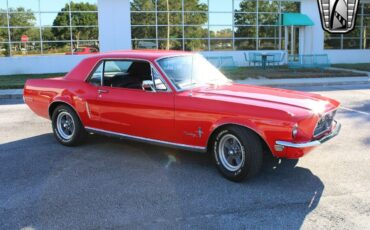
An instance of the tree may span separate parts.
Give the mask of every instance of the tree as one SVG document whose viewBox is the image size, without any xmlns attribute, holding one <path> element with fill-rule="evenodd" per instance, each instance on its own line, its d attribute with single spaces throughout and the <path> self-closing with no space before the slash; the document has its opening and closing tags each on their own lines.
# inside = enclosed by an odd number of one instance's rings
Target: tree
<svg viewBox="0 0 370 230">
<path fill-rule="evenodd" d="M 6 27 L 7 25 L 7 15 L 5 10 L 0 9 L 0 27 Z M 0 28 L 0 43 L 7 42 L 8 40 L 8 29 L 6 28 Z M 5 49 L 5 46 L 0 44 L 0 49 Z"/>
<path fill-rule="evenodd" d="M 42 32 L 43 40 L 46 41 L 51 41 L 55 40 L 55 37 L 53 31 L 52 33 L 52 28 L 48 27 L 44 27 L 43 29 L 42 27 Z"/>
<path fill-rule="evenodd" d="M 63 7 L 54 20 L 53 26 L 65 26 L 63 27 L 53 27 L 52 32 L 57 40 L 70 40 L 71 36 L 70 25 L 77 26 L 72 28 L 72 38 L 76 43 L 77 48 L 80 40 L 93 40 L 97 39 L 98 35 L 98 29 L 96 25 L 98 24 L 98 17 L 96 13 L 82 12 L 83 11 L 97 11 L 97 6 L 93 4 L 85 3 L 77 3 L 71 2 L 70 4 L 66 4 L 64 8 Z M 70 16 L 69 11 L 80 11 L 78 12 L 72 12 Z"/>
<path fill-rule="evenodd" d="M 17 9 L 11 8 L 9 10 L 9 22 L 10 26 L 14 26 L 19 27 L 11 30 L 11 38 L 12 42 L 20 42 L 20 37 L 23 35 L 27 35 L 30 37 L 35 34 L 33 33 L 32 28 L 25 28 L 35 26 L 36 19 L 34 13 L 30 10 L 26 10 L 26 9 L 22 7 L 15 8 Z M 1 16 L 0 19 L 0 26 L 7 26 L 7 19 L 6 14 L 4 11 L 0 11 Z M 0 31 L 0 42 L 2 39 L 7 40 L 8 38 L 8 33 L 7 29 L 4 29 Z"/>
<path fill-rule="evenodd" d="M 36 22 L 36 18 L 33 12 L 22 7 L 16 8 L 9 8 L 9 25 L 18 28 L 12 28 L 10 32 L 10 38 L 13 43 L 13 47 L 21 48 L 21 36 L 26 34 L 29 38 L 29 40 L 36 41 L 40 40 L 39 30 L 34 27 Z M 0 42 L 8 41 L 9 37 L 8 30 L 7 28 L 3 29 L 0 29 Z M 6 11 L 2 10 L 0 12 L 1 17 L 0 18 L 0 26 L 7 26 L 8 23 Z M 4 48 L 6 49 L 5 53 L 6 57 L 10 55 L 10 49 L 8 44 Z M 18 44 L 13 42 L 19 42 Z"/>
<path fill-rule="evenodd" d="M 185 10 L 184 20 L 182 17 L 182 0 L 133 0 L 131 3 L 131 11 L 137 11 L 138 13 L 133 12 L 131 15 L 132 33 L 132 39 L 160 39 L 158 46 L 159 49 L 182 49 L 182 37 L 193 38 L 202 38 L 209 33 L 201 27 L 207 22 L 208 15 L 207 17 L 208 6 L 205 4 L 199 3 L 199 0 L 189 0 L 185 1 L 184 10 Z M 198 49 L 203 47 L 204 43 L 200 40 L 185 41 L 185 49 Z M 182 27 L 183 19 L 186 25 L 195 25 L 193 26 L 185 27 L 185 36 Z M 138 44 L 133 43 L 134 48 L 138 48 Z M 191 13 L 185 11 L 198 11 L 197 13 Z M 152 11 L 148 13 L 140 12 L 141 11 Z M 158 33 L 156 36 L 156 26 L 158 26 L 157 29 Z M 159 12 L 156 13 L 156 5 Z M 157 16 L 157 25 L 155 24 Z M 151 26 L 144 26 L 146 25 L 153 25 Z"/>
<path fill-rule="evenodd" d="M 279 10 L 280 4 L 276 1 L 259 1 L 258 8 L 258 12 L 264 12 L 259 14 L 247 13 L 244 12 L 257 12 L 257 5 L 255 1 L 244 0 L 240 2 L 239 8 L 241 9 L 235 11 L 234 21 L 236 26 L 235 37 L 240 38 L 252 38 L 257 37 L 257 25 L 258 27 L 258 37 L 260 38 L 258 48 L 266 48 L 265 45 L 272 49 L 277 48 L 278 43 L 277 39 L 272 40 L 271 38 L 278 38 L 279 32 Z M 289 3 L 284 3 L 284 8 L 289 10 L 294 8 L 296 5 L 293 1 L 292 3 L 288 2 Z M 240 48 L 244 49 L 248 46 L 240 47 Z M 264 45 L 260 44 L 264 41 Z M 250 47 L 254 48 L 253 46 L 247 45 Z M 258 18 L 258 26 L 257 23 L 257 16 Z M 265 40 L 262 38 L 269 38 Z"/>
<path fill-rule="evenodd" d="M 256 37 L 256 30 L 255 26 L 257 22 L 256 14 L 248 13 L 241 13 L 244 12 L 255 12 L 257 11 L 256 6 L 257 8 L 256 1 L 245 1 L 240 2 L 240 6 L 239 4 L 240 9 L 239 10 L 235 10 L 234 18 L 234 22 L 236 27 L 235 37 Z M 238 26 L 240 25 L 249 25 L 247 26 Z"/>
<path fill-rule="evenodd" d="M 10 56 L 10 48 L 8 43 L 6 43 L 6 45 L 5 43 L 3 47 L 4 51 L 2 52 L 4 56 L 8 56 L 6 57 Z"/>
</svg>

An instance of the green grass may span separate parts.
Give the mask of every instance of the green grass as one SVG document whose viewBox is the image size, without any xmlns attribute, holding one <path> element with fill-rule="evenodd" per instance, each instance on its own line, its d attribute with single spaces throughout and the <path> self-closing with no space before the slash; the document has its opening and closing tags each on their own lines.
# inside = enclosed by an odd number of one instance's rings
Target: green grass
<svg viewBox="0 0 370 230">
<path fill-rule="evenodd" d="M 369 71 L 370 73 L 370 63 L 357 63 L 353 64 L 334 64 L 331 66 L 335 67 L 349 69 L 351 69 L 363 71 Z"/>
<path fill-rule="evenodd" d="M 361 73 L 349 71 L 340 70 L 324 69 L 325 70 L 317 69 L 290 69 L 286 66 L 280 66 L 278 67 L 269 68 L 265 70 L 259 67 L 241 67 L 233 69 L 228 69 L 220 70 L 229 78 L 235 80 L 242 80 L 248 78 L 256 78 L 254 79 L 263 78 L 273 79 L 292 78 L 311 78 L 334 77 L 340 77 L 363 76 L 368 76 Z"/>
<path fill-rule="evenodd" d="M 65 73 L 54 73 L 50 74 L 31 74 L 11 75 L 6 75 L 0 76 L 0 89 L 19 89 L 24 87 L 24 84 L 27 79 L 46 78 L 56 77 L 65 75 Z"/>
</svg>

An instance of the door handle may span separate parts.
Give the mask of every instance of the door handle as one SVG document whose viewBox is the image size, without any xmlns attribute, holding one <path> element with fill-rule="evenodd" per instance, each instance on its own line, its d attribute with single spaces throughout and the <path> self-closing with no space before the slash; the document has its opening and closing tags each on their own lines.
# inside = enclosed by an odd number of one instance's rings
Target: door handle
<svg viewBox="0 0 370 230">
<path fill-rule="evenodd" d="M 100 89 L 98 89 L 98 94 L 106 93 L 110 92 L 108 90 Z"/>
</svg>

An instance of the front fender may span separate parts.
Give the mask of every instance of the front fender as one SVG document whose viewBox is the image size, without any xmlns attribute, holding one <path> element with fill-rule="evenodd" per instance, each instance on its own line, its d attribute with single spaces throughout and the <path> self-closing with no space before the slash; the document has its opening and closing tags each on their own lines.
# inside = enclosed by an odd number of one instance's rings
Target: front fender
<svg viewBox="0 0 370 230">
<path fill-rule="evenodd" d="M 291 127 L 293 126 L 293 122 L 287 122 L 276 120 L 272 121 L 268 120 L 254 119 L 256 120 L 246 119 L 224 118 L 214 123 L 211 127 L 209 131 L 208 142 L 209 142 L 212 135 L 217 129 L 225 125 L 238 125 L 249 129 L 257 134 L 264 142 L 269 149 L 272 154 L 280 157 L 281 153 L 275 151 L 274 146 L 276 140 L 282 137 L 291 137 Z"/>
<path fill-rule="evenodd" d="M 221 119 L 216 122 L 211 126 L 209 131 L 210 135 L 218 128 L 225 125 L 237 125 L 245 127 L 253 131 L 257 134 L 262 138 L 265 139 L 266 137 L 264 133 L 258 126 L 258 125 L 253 122 L 249 120 L 240 119 L 230 118 L 225 118 Z"/>
</svg>

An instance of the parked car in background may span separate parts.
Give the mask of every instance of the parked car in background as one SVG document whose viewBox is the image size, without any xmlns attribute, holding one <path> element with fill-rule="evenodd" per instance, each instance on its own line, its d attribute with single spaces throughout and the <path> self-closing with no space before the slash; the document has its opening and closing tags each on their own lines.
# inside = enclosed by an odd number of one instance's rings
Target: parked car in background
<svg viewBox="0 0 370 230">
<path fill-rule="evenodd" d="M 153 42 L 147 41 L 139 41 L 137 45 L 137 48 L 140 49 L 155 49 L 157 48 L 157 44 Z"/>
<path fill-rule="evenodd" d="M 80 48 L 76 48 L 72 51 L 74 52 L 67 52 L 64 54 L 69 55 L 77 55 L 92 54 L 100 52 L 95 48 L 93 47 L 78 47 Z"/>
<path fill-rule="evenodd" d="M 52 79 L 33 79 L 26 82 L 24 90 L 24 102 L 38 115 L 51 120 L 55 137 L 62 145 L 71 146 L 79 144 L 90 133 L 101 134 L 195 151 L 210 152 L 219 171 L 227 178 L 234 181 L 239 181 L 253 176 L 260 170 L 264 153 L 280 158 L 300 158 L 321 144 L 331 139 L 339 133 L 341 125 L 334 118 L 340 102 L 316 94 L 238 84 L 233 83 L 203 57 L 198 54 L 176 51 L 119 51 L 90 56 L 84 60 L 65 76 Z"/>
</svg>

